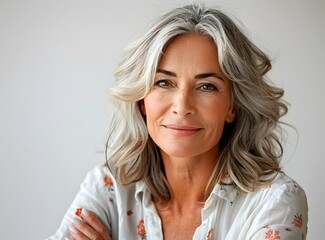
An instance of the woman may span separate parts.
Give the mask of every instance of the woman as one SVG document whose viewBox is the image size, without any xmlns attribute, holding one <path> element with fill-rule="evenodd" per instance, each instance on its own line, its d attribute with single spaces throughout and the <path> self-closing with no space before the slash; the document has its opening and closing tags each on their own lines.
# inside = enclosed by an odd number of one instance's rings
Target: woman
<svg viewBox="0 0 325 240">
<path fill-rule="evenodd" d="M 287 106 L 282 100 L 283 90 L 273 86 L 266 80 L 265 75 L 271 68 L 270 59 L 258 49 L 226 15 L 215 9 L 207 9 L 197 4 L 171 10 L 166 14 L 140 39 L 131 45 L 116 72 L 117 84 L 109 92 L 117 107 L 107 145 L 107 166 L 98 166 L 89 173 L 74 201 L 63 220 L 60 228 L 52 239 L 228 239 L 305 239 L 307 224 L 307 200 L 302 188 L 282 172 L 279 163 L 282 153 L 281 140 L 276 132 L 280 128 L 279 120 L 287 111 Z"/>
</svg>

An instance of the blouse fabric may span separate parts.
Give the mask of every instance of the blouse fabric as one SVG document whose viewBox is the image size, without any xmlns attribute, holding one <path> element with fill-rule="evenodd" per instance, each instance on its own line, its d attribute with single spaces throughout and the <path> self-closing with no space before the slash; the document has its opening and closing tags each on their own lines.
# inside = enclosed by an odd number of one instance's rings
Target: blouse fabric
<svg viewBox="0 0 325 240">
<path fill-rule="evenodd" d="M 255 192 L 247 193 L 234 186 L 229 177 L 225 175 L 218 182 L 204 205 L 201 214 L 201 224 L 196 230 L 192 240 L 295 240 L 306 239 L 308 210 L 305 192 L 296 182 L 283 173 L 279 173 L 271 184 L 266 185 Z M 89 172 L 72 204 L 66 213 L 57 232 L 46 240 L 73 239 L 69 232 L 69 228 L 73 218 L 78 218 L 78 213 L 84 209 L 94 212 L 108 229 L 113 240 L 163 240 L 162 223 L 154 204 L 150 192 L 142 181 L 127 187 L 120 185 L 114 178 L 106 166 L 98 166 Z"/>
</svg>

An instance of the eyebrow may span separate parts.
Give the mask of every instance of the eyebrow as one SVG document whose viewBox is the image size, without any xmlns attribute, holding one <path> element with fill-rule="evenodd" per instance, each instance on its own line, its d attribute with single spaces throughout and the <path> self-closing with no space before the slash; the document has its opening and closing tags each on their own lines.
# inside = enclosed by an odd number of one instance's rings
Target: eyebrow
<svg viewBox="0 0 325 240">
<path fill-rule="evenodd" d="M 173 77 L 177 77 L 176 73 L 166 70 L 162 69 L 158 69 L 157 72 L 158 73 L 162 73 L 169 76 Z"/>
<path fill-rule="evenodd" d="M 223 77 L 219 74 L 215 72 L 210 72 L 212 73 L 205 73 L 199 74 L 194 77 L 196 79 L 202 79 L 212 77 L 216 78 L 220 80 L 224 81 Z M 158 69 L 157 72 L 157 73 L 161 73 L 172 77 L 177 77 L 177 74 L 173 72 L 166 70 L 162 69 Z"/>
</svg>

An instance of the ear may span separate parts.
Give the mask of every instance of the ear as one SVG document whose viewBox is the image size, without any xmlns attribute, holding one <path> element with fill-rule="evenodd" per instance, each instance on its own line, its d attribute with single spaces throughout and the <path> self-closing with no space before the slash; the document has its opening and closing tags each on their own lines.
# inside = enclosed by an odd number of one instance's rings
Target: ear
<svg viewBox="0 0 325 240">
<path fill-rule="evenodd" d="M 144 100 L 140 100 L 139 102 L 138 100 L 138 106 L 140 110 L 143 115 L 146 115 L 146 111 L 145 107 Z"/>
<path fill-rule="evenodd" d="M 234 121 L 236 117 L 236 110 L 234 106 L 230 106 L 232 107 L 230 108 L 226 118 L 226 122 L 230 123 Z"/>
</svg>

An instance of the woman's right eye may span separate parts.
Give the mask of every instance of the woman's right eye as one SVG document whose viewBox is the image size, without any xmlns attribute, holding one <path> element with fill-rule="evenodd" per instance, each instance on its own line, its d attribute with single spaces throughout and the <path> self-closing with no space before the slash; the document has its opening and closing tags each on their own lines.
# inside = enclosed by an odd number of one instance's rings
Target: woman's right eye
<svg viewBox="0 0 325 240">
<path fill-rule="evenodd" d="M 168 88 L 172 86 L 172 83 L 168 80 L 159 80 L 155 82 L 155 86 L 162 88 Z"/>
</svg>

